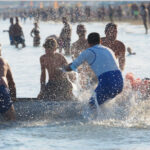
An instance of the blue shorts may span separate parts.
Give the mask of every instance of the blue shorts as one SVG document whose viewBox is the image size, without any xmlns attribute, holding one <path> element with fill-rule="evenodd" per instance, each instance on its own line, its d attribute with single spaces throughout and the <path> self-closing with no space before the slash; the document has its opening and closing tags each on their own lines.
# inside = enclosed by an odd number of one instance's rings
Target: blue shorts
<svg viewBox="0 0 150 150">
<path fill-rule="evenodd" d="M 104 73 L 103 74 L 99 76 L 98 81 L 99 79 L 99 83 L 96 89 L 95 90 L 97 101 L 99 105 L 103 104 L 106 101 L 113 98 L 121 92 L 123 88 L 123 79 L 122 74 L 120 70 L 115 70 L 117 71 L 111 71 Z M 95 97 L 92 97 L 90 100 L 90 104 L 93 105 L 95 105 Z"/>
<path fill-rule="evenodd" d="M 0 113 L 2 113 L 2 114 L 9 110 L 9 109 L 13 103 L 11 100 L 9 89 L 4 86 L 5 85 L 0 85 Z"/>
</svg>

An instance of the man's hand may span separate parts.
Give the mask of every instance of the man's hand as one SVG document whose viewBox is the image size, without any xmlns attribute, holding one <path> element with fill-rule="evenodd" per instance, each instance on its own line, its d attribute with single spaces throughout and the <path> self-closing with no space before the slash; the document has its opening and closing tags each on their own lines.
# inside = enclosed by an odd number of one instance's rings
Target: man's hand
<svg viewBox="0 0 150 150">
<path fill-rule="evenodd" d="M 68 72 L 73 70 L 71 68 L 71 66 L 70 68 L 71 62 L 70 64 L 63 67 L 64 70 Z"/>
</svg>

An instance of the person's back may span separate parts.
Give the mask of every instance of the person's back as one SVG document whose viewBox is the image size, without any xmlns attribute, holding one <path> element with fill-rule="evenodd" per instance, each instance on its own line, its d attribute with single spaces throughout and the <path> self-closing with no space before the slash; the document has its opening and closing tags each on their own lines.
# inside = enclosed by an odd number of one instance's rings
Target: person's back
<svg viewBox="0 0 150 150">
<path fill-rule="evenodd" d="M 60 80 L 66 76 L 66 75 L 61 72 L 58 68 L 62 67 L 62 66 L 66 64 L 63 62 L 66 62 L 65 58 L 60 54 L 58 53 L 53 54 L 55 55 L 51 55 L 51 56 L 46 54 L 41 56 L 41 58 L 40 58 L 42 62 L 44 67 L 46 68 L 48 72 L 49 80 Z"/>
<path fill-rule="evenodd" d="M 115 60 L 114 54 L 107 48 L 101 45 L 96 45 L 87 49 L 81 54 L 79 59 L 78 60 L 78 61 L 75 60 L 74 64 L 78 66 L 79 63 L 81 63 L 81 59 L 82 61 L 83 57 L 85 61 L 89 64 L 96 75 L 97 76 L 98 76 L 103 73 L 108 71 L 119 70 L 119 68 L 117 62 Z M 101 69 L 98 69 L 99 68 Z"/>
<path fill-rule="evenodd" d="M 46 52 L 47 53 L 40 57 L 41 69 L 41 90 L 39 95 L 38 96 L 39 99 L 43 99 L 56 100 L 69 100 L 73 96 L 72 91 L 72 85 L 67 78 L 66 74 L 62 73 L 63 72 L 59 69 L 63 66 L 67 64 L 67 62 L 65 58 L 60 54 L 55 52 L 57 47 L 56 39 L 55 41 L 53 38 L 48 38 L 50 39 L 47 39 L 44 45 L 43 45 L 45 49 Z M 48 73 L 48 82 L 46 85 L 46 69 Z"/>
<path fill-rule="evenodd" d="M 13 80 L 12 74 L 9 66 L 6 60 L 1 57 L 1 50 L 0 53 L 0 112 L 4 117 L 7 120 L 14 120 L 15 118 L 15 112 L 12 100 L 16 100 L 16 91 L 15 84 Z M 10 93 L 9 91 L 10 89 Z"/>
</svg>

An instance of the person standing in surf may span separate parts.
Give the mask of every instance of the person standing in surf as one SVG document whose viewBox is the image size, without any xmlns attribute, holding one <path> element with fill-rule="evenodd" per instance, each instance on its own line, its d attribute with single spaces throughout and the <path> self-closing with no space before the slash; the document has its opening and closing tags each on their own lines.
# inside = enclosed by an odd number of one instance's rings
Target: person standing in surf
<svg viewBox="0 0 150 150">
<path fill-rule="evenodd" d="M 17 16 L 16 18 L 16 24 L 14 26 L 14 33 L 13 38 L 14 36 L 14 42 L 16 46 L 16 48 L 18 48 L 18 44 L 22 44 L 22 47 L 25 47 L 25 41 L 23 32 L 22 28 L 19 24 L 19 20 Z"/>
<path fill-rule="evenodd" d="M 86 29 L 84 25 L 83 24 L 79 24 L 77 27 L 77 31 L 75 32 L 78 34 L 78 38 L 79 37 L 77 41 L 72 44 L 71 49 L 71 53 L 73 60 L 77 58 L 81 52 L 88 48 L 88 42 L 86 38 Z M 90 80 L 94 80 L 93 79 L 95 76 L 93 72 L 89 66 L 87 66 L 89 65 L 85 63 L 85 64 L 81 66 L 78 70 L 79 73 L 80 71 L 80 75 L 79 78 L 80 84 L 82 88 L 88 88 L 87 86 L 87 82 L 88 84 L 90 78 Z"/>
<path fill-rule="evenodd" d="M 117 25 L 113 23 L 108 23 L 105 28 L 105 33 L 106 37 L 102 37 L 101 40 L 101 44 L 109 48 L 113 51 L 115 55 L 118 60 L 120 69 L 123 71 L 124 70 L 125 62 L 125 46 L 121 41 L 117 40 Z"/>
<path fill-rule="evenodd" d="M 47 38 L 43 46 L 45 49 L 46 54 L 45 54 L 40 57 L 41 71 L 41 75 L 40 80 L 41 84 L 41 88 L 40 92 L 38 96 L 38 99 L 57 100 L 71 100 L 73 95 L 72 92 L 72 85 L 70 81 L 68 80 L 67 75 L 63 73 L 60 69 L 63 65 L 67 65 L 68 64 L 64 56 L 56 52 L 57 47 L 57 43 L 55 39 L 53 38 Z M 46 69 L 48 73 L 48 82 L 46 85 Z"/>
<path fill-rule="evenodd" d="M 69 23 L 68 22 L 67 18 L 65 16 L 64 18 L 63 16 L 62 21 L 64 25 L 64 26 L 60 34 L 59 39 L 59 52 L 62 53 L 62 49 L 64 49 L 65 53 L 65 55 L 70 55 L 70 49 L 71 35 L 71 31 L 72 31 Z"/>
<path fill-rule="evenodd" d="M 148 10 L 143 3 L 141 6 L 141 10 L 140 14 L 142 18 L 144 27 L 145 27 L 145 34 L 148 34 Z"/>
<path fill-rule="evenodd" d="M 40 34 L 39 36 L 40 33 L 39 28 L 37 23 L 34 23 L 34 27 L 31 32 L 30 34 L 32 38 L 33 36 L 33 45 L 34 47 L 38 47 L 40 44 Z"/>
<path fill-rule="evenodd" d="M 13 101 L 17 100 L 16 99 L 16 91 L 15 82 L 14 82 L 10 67 L 6 60 L 3 57 L 2 59 L 1 52 L 1 48 L 0 50 L 0 112 L 4 118 L 4 119 L 9 120 L 15 120 L 15 112 L 13 104 Z"/>
<path fill-rule="evenodd" d="M 11 24 L 9 28 L 9 33 L 10 45 L 14 45 L 14 36 L 13 38 L 14 32 L 14 27 L 13 18 L 11 16 L 10 20 L 10 24 Z"/>
<path fill-rule="evenodd" d="M 123 86 L 123 79 L 122 74 L 116 61 L 116 59 L 113 53 L 109 48 L 103 47 L 100 43 L 100 36 L 99 34 L 94 32 L 95 33 L 90 33 L 88 36 L 88 40 L 89 48 L 88 48 L 81 53 L 72 63 L 64 67 L 65 72 L 66 71 L 70 71 L 74 70 L 75 71 L 82 63 L 87 62 L 90 66 L 93 71 L 97 77 L 98 81 L 98 85 L 96 89 L 95 88 L 95 93 L 91 98 L 89 103 L 92 108 L 94 107 L 95 108 L 96 107 L 96 103 L 95 98 L 96 100 L 97 98 L 97 103 L 100 105 L 107 101 L 108 100 L 113 98 L 122 92 Z"/>
</svg>

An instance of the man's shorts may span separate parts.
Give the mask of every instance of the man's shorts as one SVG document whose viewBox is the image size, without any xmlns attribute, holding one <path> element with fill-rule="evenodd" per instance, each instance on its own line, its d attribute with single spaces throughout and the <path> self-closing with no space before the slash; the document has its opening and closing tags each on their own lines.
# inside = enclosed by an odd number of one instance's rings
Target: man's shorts
<svg viewBox="0 0 150 150">
<path fill-rule="evenodd" d="M 2 114 L 9 110 L 9 109 L 11 106 L 13 102 L 11 100 L 9 89 L 4 86 L 5 85 L 0 85 L 0 113 Z"/>
<path fill-rule="evenodd" d="M 111 71 L 104 73 L 103 74 L 99 76 L 98 81 L 99 79 L 99 83 L 96 89 L 95 88 L 96 98 L 99 105 L 100 105 L 104 103 L 106 101 L 113 98 L 121 92 L 123 88 L 123 80 L 121 72 L 118 70 L 114 71 Z M 90 104 L 93 105 L 95 105 L 95 97 L 92 97 L 90 100 Z"/>
</svg>

